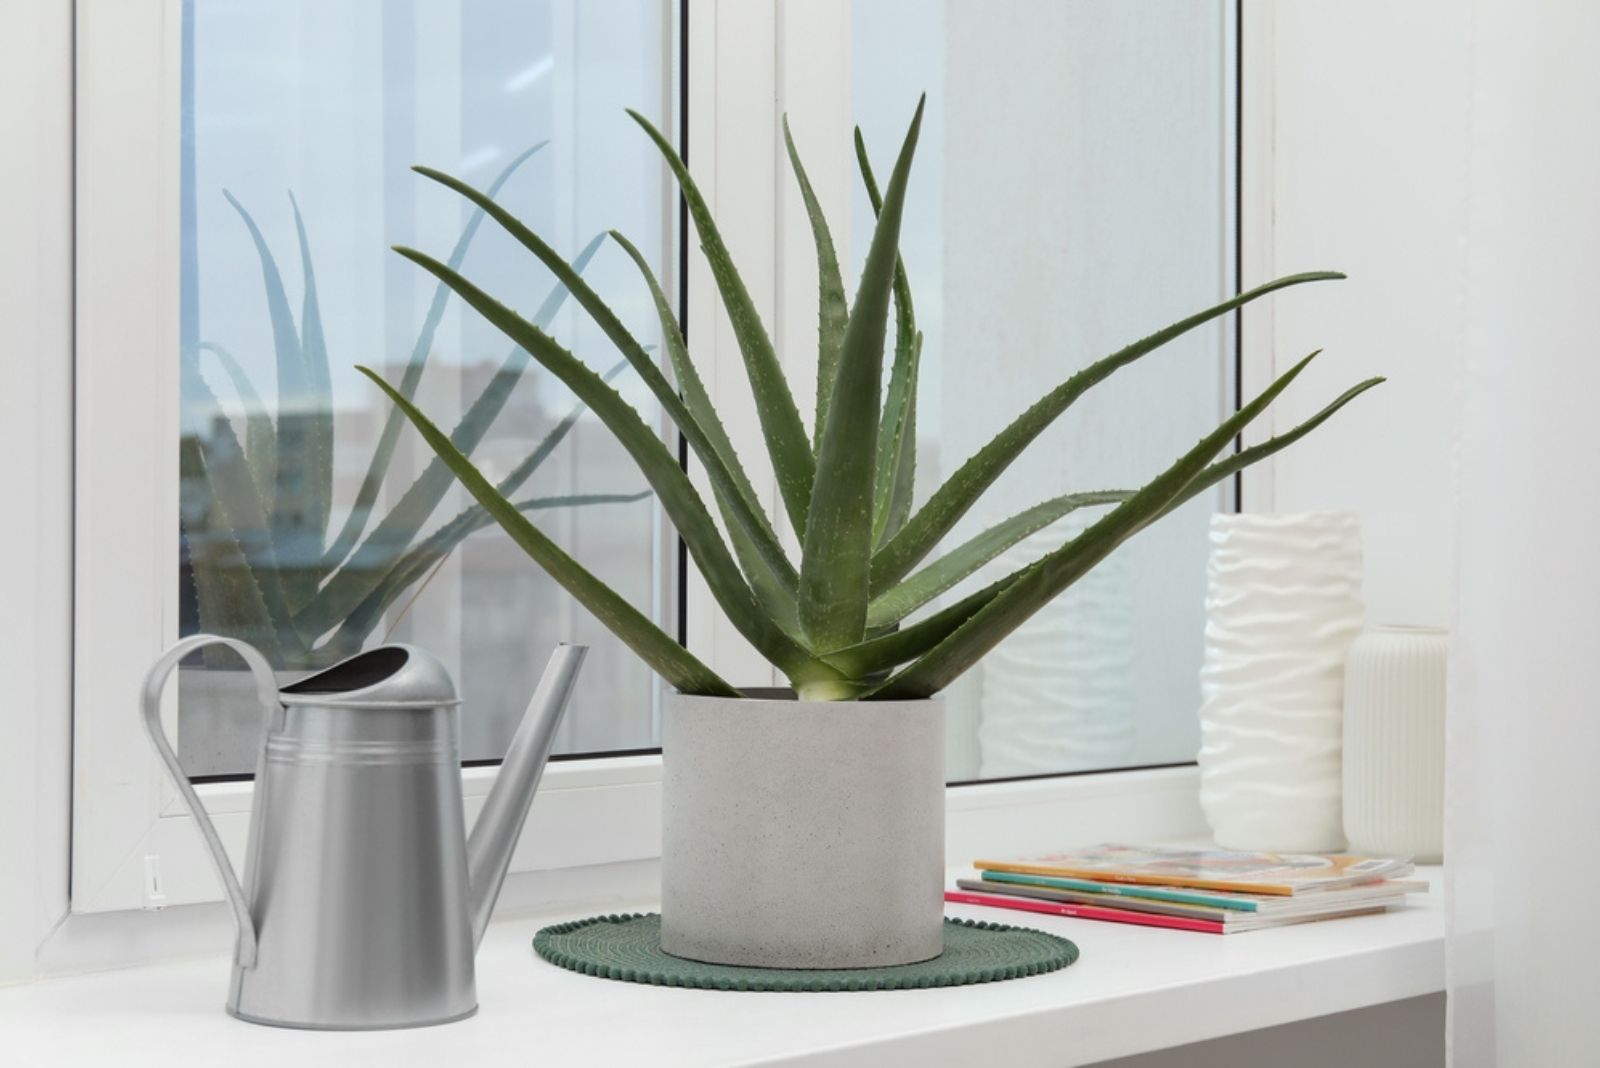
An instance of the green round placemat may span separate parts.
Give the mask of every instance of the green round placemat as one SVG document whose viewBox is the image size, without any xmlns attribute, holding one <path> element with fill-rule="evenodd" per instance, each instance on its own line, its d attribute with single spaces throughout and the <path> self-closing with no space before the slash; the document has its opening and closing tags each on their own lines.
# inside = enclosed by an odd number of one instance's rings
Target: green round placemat
<svg viewBox="0 0 1600 1068">
<path fill-rule="evenodd" d="M 945 952 L 932 960 L 906 965 L 859 969 L 772 969 L 703 963 L 669 955 L 660 948 L 658 913 L 603 916 L 549 926 L 536 933 L 532 944 L 538 955 L 559 967 L 603 978 L 662 986 L 725 990 L 804 992 L 880 990 L 955 986 L 1025 977 L 1055 971 L 1074 963 L 1080 952 L 1072 941 L 1037 930 L 980 921 L 945 919 Z"/>
</svg>

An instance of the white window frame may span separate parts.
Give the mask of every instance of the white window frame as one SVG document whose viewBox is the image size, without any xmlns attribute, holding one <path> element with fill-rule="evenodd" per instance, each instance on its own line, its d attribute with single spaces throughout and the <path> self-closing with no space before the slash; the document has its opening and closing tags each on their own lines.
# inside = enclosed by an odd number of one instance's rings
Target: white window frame
<svg viewBox="0 0 1600 1068">
<path fill-rule="evenodd" d="M 78 0 L 76 34 L 77 220 L 77 423 L 74 773 L 71 902 L 76 914 L 216 901 L 219 892 L 199 837 L 143 737 L 130 701 L 149 662 L 177 636 L 177 482 L 170 431 L 177 418 L 177 330 L 178 138 L 181 8 L 179 0 Z M 514 871 L 636 860 L 658 853 L 659 757 L 618 757 L 553 765 L 545 777 L 541 803 L 514 863 Z M 203 784 L 198 791 L 232 856 L 242 857 L 252 783 Z M 475 816 L 497 773 L 493 767 L 463 770 L 469 817 Z M 176 717 L 169 691 L 168 727 Z"/>
<path fill-rule="evenodd" d="M 8 388 L 0 398 L 0 446 L 10 461 L 0 467 L 0 489 L 9 507 L 9 522 L 0 525 L 0 545 L 10 565 L 0 571 L 0 667 L 13 689 L 0 747 L 0 851 L 8 860 L 6 877 L 0 880 L 0 983 L 33 973 L 37 948 L 48 939 L 68 909 L 72 671 L 72 204 L 72 11 L 54 0 L 19 0 L 0 11 L 0 63 L 17 106 L 0 107 L 0 138 L 11 164 L 0 173 L 0 316 L 6 339 L 0 353 Z"/>
<path fill-rule="evenodd" d="M 175 634 L 177 480 L 170 429 L 176 420 L 178 132 L 179 0 L 81 0 L 64 16 L 52 0 L 24 0 L 5 20 L 59 32 L 64 17 L 76 80 L 64 99 L 51 81 L 63 57 L 45 50 L 18 69 L 70 109 L 75 130 L 64 161 L 75 180 L 75 205 L 26 220 L 43 244 L 70 236 L 77 257 L 66 293 L 46 292 L 31 313 L 40 349 L 73 360 L 76 382 L 40 379 L 39 402 L 11 425 L 13 438 L 48 442 L 51 429 L 73 428 L 73 496 L 67 503 L 45 466 L 22 486 L 48 523 L 72 525 L 72 565 L 61 567 L 66 550 L 38 548 L 37 594 L 24 604 L 71 603 L 71 637 L 35 634 L 40 653 L 24 673 L 39 701 L 30 775 L 38 802 L 28 811 L 40 886 L 22 923 L 0 898 L 0 935 L 25 929 L 41 970 L 77 966 L 85 939 L 104 943 L 88 955 L 111 961 L 148 952 L 130 947 L 193 918 L 183 910 L 127 916 L 132 910 L 217 901 L 220 894 L 191 821 L 178 808 L 137 722 L 134 696 L 147 666 Z M 785 163 L 777 118 L 785 108 L 807 148 L 808 170 L 832 219 L 847 220 L 853 165 L 846 136 L 849 120 L 849 0 L 780 0 L 775 6 L 728 0 L 689 0 L 689 159 L 784 353 L 807 353 L 815 326 L 810 239 Z M 949 792 L 951 856 L 978 848 L 1024 851 L 1060 844 L 1063 826 L 1074 836 L 1180 837 L 1202 832 L 1193 767 L 969 786 Z M 608 757 L 551 766 L 513 865 L 516 872 L 652 862 L 659 854 L 660 757 Z M 735 345 L 700 257 L 691 255 L 688 324 L 696 353 L 736 442 L 754 442 L 758 435 Z M 713 605 L 703 583 L 689 575 L 690 648 L 739 681 L 772 677 Z M 221 783 L 201 789 L 225 839 L 241 852 L 251 786 Z M 50 205 L 61 178 L 60 153 L 41 160 L 37 178 L 13 203 Z M 483 767 L 462 772 L 471 818 L 497 772 Z M 39 264 L 21 252 L 0 249 L 0 278 L 32 277 Z M 1267 4 L 1246 4 L 1244 44 L 1256 56 L 1271 40 L 1249 30 Z M 798 367 L 791 377 L 802 410 L 811 408 L 812 375 Z M 1270 137 L 1246 153 L 1243 178 L 1259 171 Z M 69 663 L 72 738 L 45 726 L 64 720 Z M 770 472 L 751 472 L 770 506 L 778 504 Z M 1255 247 L 1257 211 L 1246 215 L 1247 258 Z M 1251 95 L 1270 96 L 1270 77 L 1246 84 Z M 149 471 L 174 473 L 152 493 Z"/>
</svg>

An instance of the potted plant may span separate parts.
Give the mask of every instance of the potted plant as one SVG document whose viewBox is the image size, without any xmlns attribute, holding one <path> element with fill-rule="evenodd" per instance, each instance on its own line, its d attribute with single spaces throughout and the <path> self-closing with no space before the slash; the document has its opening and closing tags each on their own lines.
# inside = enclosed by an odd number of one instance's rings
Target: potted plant
<svg viewBox="0 0 1600 1068">
<path fill-rule="evenodd" d="M 590 574 L 503 496 L 405 395 L 367 370 L 471 493 L 531 556 L 676 690 L 664 713 L 663 949 L 679 955 L 724 963 L 801 967 L 882 966 L 932 957 L 941 951 L 943 862 L 942 717 L 938 692 L 1127 539 L 1191 498 L 1307 434 L 1380 378 L 1356 385 L 1307 421 L 1261 444 L 1225 455 L 1239 433 L 1283 391 L 1316 354 L 1299 362 L 1141 489 L 1083 492 L 1040 502 L 928 563 L 930 553 L 1014 458 L 1089 388 L 1173 338 L 1277 289 L 1342 275 L 1324 271 L 1281 278 L 1188 317 L 1082 369 L 1048 392 L 965 463 L 919 509 L 911 509 L 919 336 L 897 248 L 902 209 L 922 113 L 920 104 L 881 198 L 858 131 L 856 154 L 878 218 L 854 302 L 847 304 L 831 236 L 786 127 L 786 147 L 815 235 L 820 277 L 817 411 L 808 434 L 766 331 L 686 166 L 658 130 L 634 113 L 676 177 L 738 339 L 787 518 L 803 547 L 798 565 L 786 556 L 696 372 L 666 298 L 641 254 L 620 234 L 611 235 L 634 258 L 654 299 L 677 384 L 671 383 L 596 293 L 540 238 L 485 194 L 436 170 L 416 168 L 479 206 L 558 276 L 649 387 L 705 469 L 728 534 L 726 542 L 670 449 L 624 400 L 547 334 L 446 264 L 410 248 L 396 250 L 432 273 L 586 400 L 634 456 L 729 620 L 793 683 L 792 696 L 743 695 Z M 913 621 L 910 616 L 1022 537 L 1077 508 L 1109 507 L 1078 536 L 1028 566 Z M 883 368 L 891 305 L 897 322 L 887 386 Z"/>
<path fill-rule="evenodd" d="M 187 402 L 208 420 L 204 430 L 191 430 L 181 441 L 182 517 L 187 576 L 197 629 L 242 638 L 261 650 L 286 682 L 357 652 L 404 595 L 424 582 L 466 536 L 493 523 L 485 509 L 475 504 L 424 533 L 452 481 L 448 467 L 435 458 L 385 514 L 375 508 L 404 420 L 393 410 L 382 428 L 345 520 L 333 528 L 333 406 L 319 297 L 307 229 L 291 194 L 304 287 L 297 322 L 275 256 L 254 218 L 238 199 L 224 192 L 252 240 L 260 265 L 279 389 L 276 411 L 270 411 L 243 365 L 224 345 L 205 340 L 182 354 L 182 382 Z M 219 670 L 185 671 L 180 686 L 219 711 L 183 735 L 186 767 L 197 773 L 228 772 L 252 766 L 249 725 L 260 715 L 250 677 L 225 656 Z M 468 452 L 485 436 L 529 364 L 527 353 L 514 346 L 456 426 L 450 439 Z M 411 399 L 421 381 L 450 292 L 442 282 L 437 287 L 405 369 L 399 392 Z M 580 401 L 497 484 L 502 495 L 516 493 L 574 427 L 584 407 Z M 528 497 L 515 505 L 523 512 L 640 500 L 647 492 Z M 243 443 L 206 376 L 206 356 L 220 368 L 242 411 Z M 484 219 L 481 209 L 468 220 L 449 259 L 459 267 Z M 533 318 L 540 327 L 548 325 L 568 296 L 557 283 Z M 491 195 L 543 146 L 542 142 L 517 155 L 495 178 Z M 573 271 L 582 271 L 604 238 L 601 234 L 574 258 Z"/>
</svg>

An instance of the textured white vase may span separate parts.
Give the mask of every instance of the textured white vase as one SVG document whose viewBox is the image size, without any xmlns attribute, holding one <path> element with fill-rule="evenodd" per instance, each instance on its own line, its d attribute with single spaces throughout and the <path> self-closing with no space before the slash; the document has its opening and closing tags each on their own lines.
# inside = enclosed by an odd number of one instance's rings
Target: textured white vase
<svg viewBox="0 0 1600 1068">
<path fill-rule="evenodd" d="M 1341 765 L 1344 658 L 1362 628 L 1361 549 L 1358 517 L 1347 513 L 1219 514 L 1211 520 L 1204 661 L 1201 670 L 1201 803 L 1216 840 L 1224 848 L 1328 853 L 1344 848 Z"/>
<path fill-rule="evenodd" d="M 1016 630 L 984 658 L 981 665 L 981 721 L 978 731 L 983 779 L 1112 767 L 1130 762 L 1133 747 L 1135 682 L 1133 617 L 1129 569 L 1125 557 L 1114 553 Z M 1002 555 L 995 565 L 996 577 L 1025 568 L 1081 531 L 1093 520 L 1069 521 L 1027 537 Z"/>
<path fill-rule="evenodd" d="M 1343 806 L 1345 831 L 1351 851 L 1382 855 L 1409 855 L 1421 863 L 1437 863 L 1442 859 L 1447 638 L 1443 629 L 1384 625 L 1361 635 L 1350 649 L 1346 666 L 1343 749 Z"/>
</svg>

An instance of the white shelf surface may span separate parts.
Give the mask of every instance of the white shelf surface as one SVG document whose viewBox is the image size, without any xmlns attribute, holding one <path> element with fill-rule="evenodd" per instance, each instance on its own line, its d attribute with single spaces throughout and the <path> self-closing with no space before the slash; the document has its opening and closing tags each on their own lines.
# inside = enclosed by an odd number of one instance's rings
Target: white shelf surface
<svg viewBox="0 0 1600 1068">
<path fill-rule="evenodd" d="M 1390 913 L 1226 936 L 1158 929 L 968 906 L 949 906 L 949 914 L 1036 927 L 1071 937 L 1083 951 L 1078 964 L 1049 975 L 969 987 L 870 993 L 776 994 L 668 989 L 597 979 L 555 968 L 534 956 L 529 942 L 538 927 L 583 913 L 526 915 L 493 923 L 478 960 L 479 1014 L 461 1023 L 406 1031 L 329 1033 L 273 1029 L 237 1022 L 222 1011 L 230 966 L 222 955 L 0 989 L 0 1029 L 8 1063 L 58 1066 L 216 1064 L 237 1068 L 382 1064 L 390 1068 L 448 1068 L 515 1063 L 694 1065 L 782 1064 L 968 1066 L 990 1060 L 1000 1049 L 1011 1063 L 1082 1065 L 1437 992 L 1445 979 L 1438 869 L 1422 869 L 1433 891 Z"/>
</svg>

